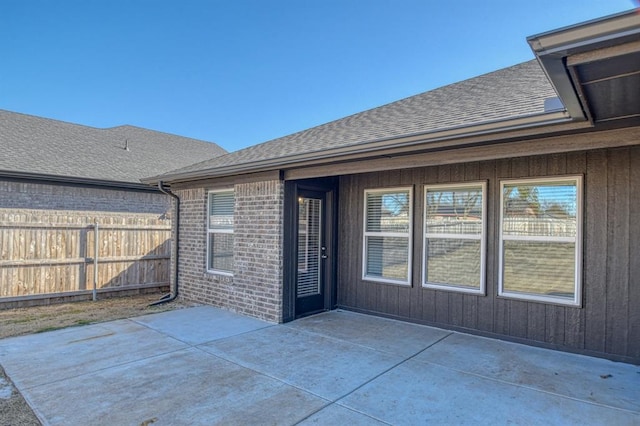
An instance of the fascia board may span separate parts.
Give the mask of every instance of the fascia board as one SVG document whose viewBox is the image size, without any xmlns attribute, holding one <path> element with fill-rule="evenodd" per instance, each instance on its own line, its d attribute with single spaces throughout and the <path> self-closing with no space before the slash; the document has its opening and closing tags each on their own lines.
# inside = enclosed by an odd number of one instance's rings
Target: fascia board
<svg viewBox="0 0 640 426">
<path fill-rule="evenodd" d="M 528 37 L 527 40 L 534 52 L 538 56 L 559 54 L 565 56 L 600 47 L 609 42 L 626 37 L 640 34 L 640 13 L 636 10 L 632 10 L 574 25 Z"/>
<path fill-rule="evenodd" d="M 160 181 L 168 183 L 175 183 L 201 179 L 208 177 L 219 177 L 237 174 L 253 173 L 278 168 L 280 169 L 311 161 L 317 164 L 334 162 L 344 156 L 355 154 L 372 155 L 381 150 L 397 149 L 443 141 L 453 141 L 468 137 L 495 134 L 510 131 L 565 123 L 574 121 L 565 110 L 549 113 L 535 114 L 504 120 L 499 120 L 468 126 L 461 126 L 448 129 L 420 133 L 389 139 L 390 138 L 318 152 L 307 153 L 252 162 L 182 173 L 171 173 L 143 179 L 142 182 L 152 185 Z"/>
<path fill-rule="evenodd" d="M 588 114 L 586 110 L 587 106 L 582 104 L 569 72 L 565 61 L 567 56 L 605 47 L 632 36 L 640 34 L 640 15 L 636 10 L 632 10 L 563 28 L 528 37 L 527 41 L 562 101 L 571 117 L 575 120 L 581 121 L 587 119 Z"/>
<path fill-rule="evenodd" d="M 69 176 L 52 175 L 12 171 L 0 170 L 0 179 L 5 179 L 29 181 L 34 181 L 51 184 L 68 184 L 88 186 L 99 187 L 105 187 L 117 189 L 143 191 L 158 191 L 154 188 L 150 188 L 146 183 L 141 183 L 103 180 Z"/>
</svg>

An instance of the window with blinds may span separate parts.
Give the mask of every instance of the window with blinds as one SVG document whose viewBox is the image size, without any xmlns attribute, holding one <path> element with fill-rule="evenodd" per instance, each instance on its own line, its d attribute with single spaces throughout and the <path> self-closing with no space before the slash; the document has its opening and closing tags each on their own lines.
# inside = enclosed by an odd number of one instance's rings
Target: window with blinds
<svg viewBox="0 0 640 426">
<path fill-rule="evenodd" d="M 412 214 L 412 188 L 396 188 L 369 190 L 365 190 L 363 261 L 363 279 L 398 284 L 410 285 L 411 267 L 411 244 Z"/>
<path fill-rule="evenodd" d="M 486 220 L 485 205 L 486 181 L 466 184 L 425 186 L 423 277 L 423 286 L 433 288 L 480 294 L 485 294 L 485 226 Z"/>
<path fill-rule="evenodd" d="M 500 251 L 500 267 L 499 292 L 501 296 L 578 306 L 581 304 L 582 176 L 542 179 L 512 180 L 501 182 Z"/>
<path fill-rule="evenodd" d="M 234 243 L 234 206 L 235 200 L 233 190 L 209 192 L 208 198 L 207 233 L 207 270 L 215 273 L 232 274 L 234 269 L 233 249 Z"/>
<path fill-rule="evenodd" d="M 297 297 L 302 297 L 320 294 L 321 290 L 321 276 L 320 272 L 321 258 L 321 254 L 322 200 L 318 199 L 300 197 L 298 201 L 298 254 Z"/>
</svg>

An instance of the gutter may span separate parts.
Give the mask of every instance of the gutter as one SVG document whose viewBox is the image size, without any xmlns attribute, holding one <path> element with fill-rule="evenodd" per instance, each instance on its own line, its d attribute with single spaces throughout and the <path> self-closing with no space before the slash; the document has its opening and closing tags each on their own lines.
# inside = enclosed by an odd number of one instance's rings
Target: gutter
<svg viewBox="0 0 640 426">
<path fill-rule="evenodd" d="M 162 181 L 159 181 L 157 186 L 159 191 L 175 199 L 175 223 L 176 229 L 174 241 L 175 256 L 173 258 L 174 282 L 173 293 L 169 293 L 165 295 L 159 300 L 148 305 L 149 306 L 154 306 L 174 301 L 178 297 L 179 291 L 178 268 L 179 262 L 179 251 L 178 247 L 179 237 L 180 215 L 180 201 L 179 197 L 165 188 Z"/>
<path fill-rule="evenodd" d="M 0 178 L 18 180 L 35 181 L 45 183 L 55 183 L 92 186 L 135 190 L 147 192 L 154 192 L 158 189 L 149 186 L 141 182 L 114 181 L 68 176 L 64 176 L 34 173 L 30 172 L 22 172 L 6 170 L 0 170 Z"/>
<path fill-rule="evenodd" d="M 438 142 L 502 132 L 532 128 L 548 125 L 570 123 L 575 121 L 568 112 L 563 109 L 557 111 L 534 114 L 512 118 L 484 122 L 479 124 L 458 126 L 443 130 L 441 129 L 403 135 L 399 137 L 388 137 L 351 145 L 344 147 L 339 147 L 318 152 L 310 152 L 244 163 L 234 164 L 227 166 L 217 166 L 207 169 L 181 173 L 170 173 L 148 178 L 142 179 L 143 183 L 154 184 L 160 179 L 173 182 L 195 180 L 205 177 L 216 177 L 258 172 L 292 166 L 310 160 L 316 165 L 330 162 L 342 156 L 353 154 L 369 154 L 377 151 L 415 146 L 421 144 Z"/>
<path fill-rule="evenodd" d="M 640 33 L 638 11 L 635 9 L 627 11 L 550 31 L 527 37 L 528 42 L 536 55 L 546 55 L 557 54 L 565 56 L 596 48 L 601 48 L 613 44 L 618 44 L 620 40 Z"/>
<path fill-rule="evenodd" d="M 608 47 L 619 43 L 623 40 L 640 34 L 639 17 L 637 10 L 628 11 L 527 37 L 527 41 L 546 74 L 558 93 L 569 113 L 574 119 L 585 120 L 589 117 L 587 106 L 582 104 L 572 78 L 567 69 L 566 58 L 572 55 Z"/>
</svg>

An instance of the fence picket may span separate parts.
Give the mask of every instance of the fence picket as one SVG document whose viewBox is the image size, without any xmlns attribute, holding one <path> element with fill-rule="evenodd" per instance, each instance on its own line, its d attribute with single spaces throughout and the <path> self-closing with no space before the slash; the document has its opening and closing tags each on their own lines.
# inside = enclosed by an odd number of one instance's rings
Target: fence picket
<svg viewBox="0 0 640 426">
<path fill-rule="evenodd" d="M 102 218 L 89 215 L 82 217 L 60 214 L 44 217 L 35 213 L 19 215 L 0 210 L 0 299 L 22 296 L 40 296 L 45 294 L 81 291 L 92 288 L 93 279 L 94 235 L 92 222 L 98 220 L 100 228 L 98 260 L 98 289 L 143 287 L 147 285 L 168 285 L 170 250 L 171 226 L 167 219 L 142 217 Z"/>
</svg>

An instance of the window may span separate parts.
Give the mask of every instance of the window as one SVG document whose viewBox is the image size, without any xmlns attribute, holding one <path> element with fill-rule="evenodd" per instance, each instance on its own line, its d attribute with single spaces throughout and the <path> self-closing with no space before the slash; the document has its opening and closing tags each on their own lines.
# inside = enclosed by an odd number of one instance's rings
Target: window
<svg viewBox="0 0 640 426">
<path fill-rule="evenodd" d="M 411 266 L 412 188 L 391 188 L 376 190 L 365 190 L 363 274 L 364 279 L 388 283 L 403 284 L 410 285 Z"/>
<path fill-rule="evenodd" d="M 424 230 L 423 285 L 425 287 L 480 294 L 485 294 L 485 224 L 486 182 L 479 182 L 466 184 L 425 186 Z"/>
<path fill-rule="evenodd" d="M 501 185 L 500 248 L 500 268 L 499 295 L 508 297 L 577 306 L 581 304 L 581 272 L 582 176 L 575 177 L 502 181 Z"/>
<path fill-rule="evenodd" d="M 309 199 L 305 199 L 299 196 L 298 203 L 298 272 L 307 272 L 308 269 L 309 255 Z"/>
<path fill-rule="evenodd" d="M 224 191 L 215 191 L 209 192 L 208 201 L 208 222 L 207 231 L 208 235 L 207 250 L 207 270 L 211 272 L 232 275 L 234 268 L 233 250 L 234 242 L 234 193 L 231 189 Z"/>
</svg>

